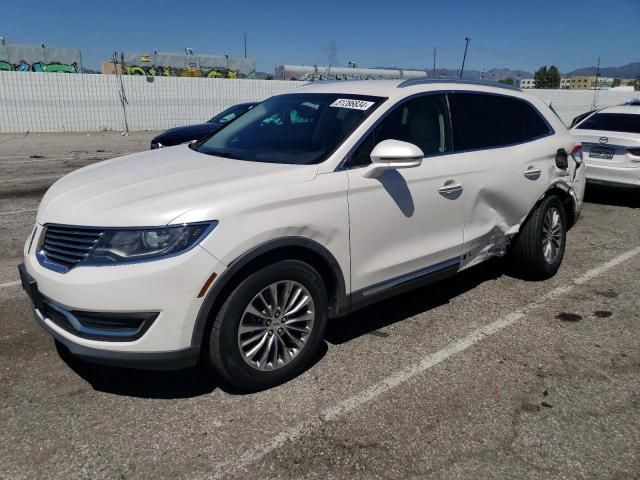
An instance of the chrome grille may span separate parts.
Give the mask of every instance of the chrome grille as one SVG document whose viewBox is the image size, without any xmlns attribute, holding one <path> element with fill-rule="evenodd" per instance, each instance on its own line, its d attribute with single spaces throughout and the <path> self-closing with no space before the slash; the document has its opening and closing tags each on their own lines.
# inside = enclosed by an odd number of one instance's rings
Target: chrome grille
<svg viewBox="0 0 640 480">
<path fill-rule="evenodd" d="M 85 259 L 95 246 L 98 240 L 103 234 L 103 230 L 83 227 L 52 225 L 48 225 L 46 229 L 42 251 L 49 261 L 63 266 L 69 269 Z"/>
</svg>

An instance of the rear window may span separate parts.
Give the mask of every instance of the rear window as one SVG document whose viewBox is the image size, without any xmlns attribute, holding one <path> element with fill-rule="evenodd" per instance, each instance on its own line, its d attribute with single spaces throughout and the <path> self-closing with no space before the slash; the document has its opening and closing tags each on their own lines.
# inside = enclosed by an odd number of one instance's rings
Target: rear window
<svg viewBox="0 0 640 480">
<path fill-rule="evenodd" d="M 581 129 L 597 130 L 632 133 L 640 133 L 640 115 L 636 114 L 614 113 L 596 113 L 579 124 L 576 128 Z"/>
</svg>

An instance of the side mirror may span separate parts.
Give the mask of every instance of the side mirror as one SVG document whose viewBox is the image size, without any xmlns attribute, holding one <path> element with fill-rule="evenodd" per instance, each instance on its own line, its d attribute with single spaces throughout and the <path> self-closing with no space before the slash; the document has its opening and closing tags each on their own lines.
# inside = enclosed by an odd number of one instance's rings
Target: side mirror
<svg viewBox="0 0 640 480">
<path fill-rule="evenodd" d="M 424 154 L 422 150 L 416 145 L 407 142 L 390 139 L 381 142 L 376 145 L 370 155 L 372 163 L 365 169 L 364 176 L 368 178 L 372 178 L 380 176 L 387 170 L 409 168 L 417 167 L 421 165 Z"/>
</svg>

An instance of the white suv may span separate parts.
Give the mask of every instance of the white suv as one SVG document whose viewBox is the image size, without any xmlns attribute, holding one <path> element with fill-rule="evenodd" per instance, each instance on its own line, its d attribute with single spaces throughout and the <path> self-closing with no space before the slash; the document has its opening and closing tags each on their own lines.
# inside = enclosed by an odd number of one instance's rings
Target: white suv
<svg viewBox="0 0 640 480">
<path fill-rule="evenodd" d="M 589 182 L 613 186 L 632 187 L 640 187 L 640 103 L 603 108 L 593 113 L 578 123 L 572 130 L 574 137 L 582 143 L 585 155 L 586 177 Z"/>
<path fill-rule="evenodd" d="M 224 379 L 244 389 L 263 389 L 293 377 L 309 364 L 321 343 L 328 317 L 336 317 L 395 294 L 441 279 L 492 257 L 509 253 L 525 275 L 542 279 L 556 274 L 564 255 L 566 230 L 579 216 L 584 189 L 581 149 L 557 116 L 543 102 L 516 89 L 466 82 L 412 80 L 315 83 L 267 100 L 205 140 L 102 162 L 73 172 L 53 185 L 41 202 L 35 227 L 25 245 L 21 279 L 33 302 L 38 323 L 73 354 L 93 361 L 130 366 L 177 368 L 205 360 Z"/>
</svg>

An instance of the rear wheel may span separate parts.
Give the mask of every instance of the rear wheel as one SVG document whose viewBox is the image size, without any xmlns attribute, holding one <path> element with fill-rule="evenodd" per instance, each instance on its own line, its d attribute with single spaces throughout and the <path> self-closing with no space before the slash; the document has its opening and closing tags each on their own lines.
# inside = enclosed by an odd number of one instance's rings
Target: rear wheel
<svg viewBox="0 0 640 480">
<path fill-rule="evenodd" d="M 322 342 L 327 319 L 327 299 L 326 290 L 320 275 L 308 264 L 295 260 L 285 260 L 260 269 L 246 277 L 229 295 L 215 317 L 208 343 L 208 359 L 211 366 L 224 380 L 244 390 L 258 390 L 277 385 L 299 374 L 312 361 Z"/>
<path fill-rule="evenodd" d="M 511 247 L 511 257 L 520 272 L 526 277 L 537 279 L 546 279 L 555 275 L 561 265 L 564 254 L 566 241 L 566 216 L 562 202 L 557 196 L 551 195 L 542 200 L 535 209 L 518 234 Z"/>
</svg>

